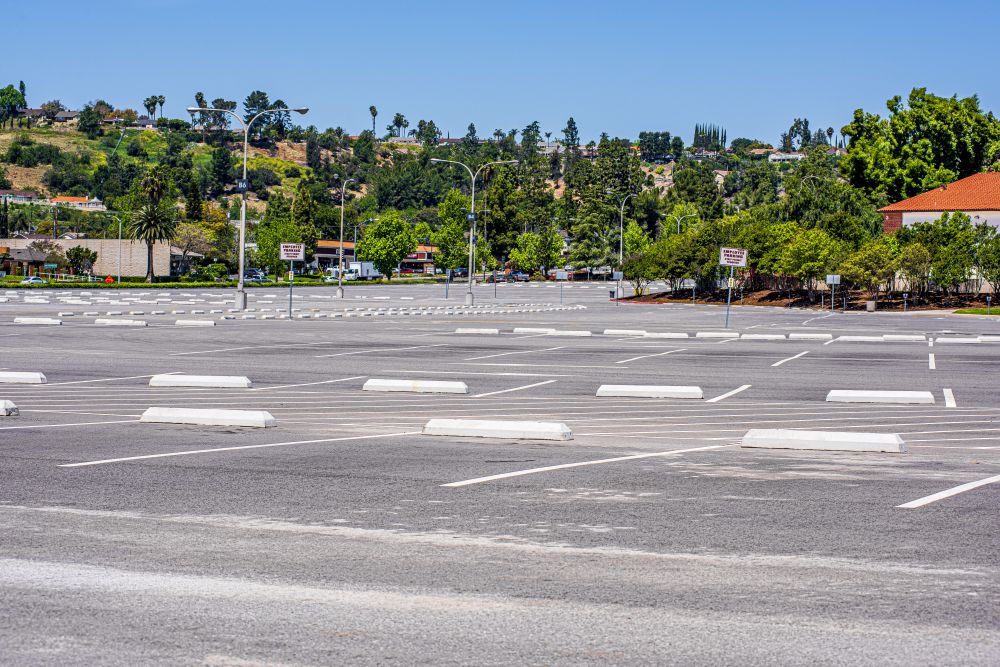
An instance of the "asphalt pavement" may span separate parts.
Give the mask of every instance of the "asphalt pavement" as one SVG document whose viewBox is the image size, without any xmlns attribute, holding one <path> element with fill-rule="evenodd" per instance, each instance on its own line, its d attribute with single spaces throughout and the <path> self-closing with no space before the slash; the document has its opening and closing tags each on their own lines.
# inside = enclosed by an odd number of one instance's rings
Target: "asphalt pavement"
<svg viewBox="0 0 1000 667">
<path fill-rule="evenodd" d="M 0 290 L 0 371 L 44 372 L 46 384 L 0 384 L 0 399 L 14 401 L 20 415 L 0 418 L 0 584 L 4 605 L 0 652 L 5 665 L 439 665 L 996 664 L 1000 659 L 1000 346 L 1000 319 L 942 313 L 851 313 L 734 305 L 726 329 L 724 307 L 688 304 L 642 305 L 611 302 L 606 284 L 476 286 L 474 307 L 464 306 L 464 287 L 348 285 L 344 301 L 329 287 L 296 289 L 290 318 L 286 290 L 251 289 L 250 312 L 234 312 L 230 290 Z M 905 454 L 745 449 L 738 444 L 754 428 L 896 433 L 907 444 Z M 570 426 L 574 439 L 565 442 L 426 436 L 420 431 L 430 418 L 552 421 Z M 140 423 L 142 411 L 154 407 L 267 410 L 278 422 L 273 429 Z M 370 378 L 463 381 L 469 394 L 380 393 L 361 389 Z M 699 386 L 702 400 L 596 397 L 603 384 Z M 251 389 L 150 387 L 149 377 L 161 373 L 248 376 Z M 931 392 L 932 405 L 826 402 L 834 389 Z M 56 320 L 59 324 L 14 324 L 24 317 Z M 142 322 L 135 326 L 96 324 L 106 319 Z"/>
</svg>

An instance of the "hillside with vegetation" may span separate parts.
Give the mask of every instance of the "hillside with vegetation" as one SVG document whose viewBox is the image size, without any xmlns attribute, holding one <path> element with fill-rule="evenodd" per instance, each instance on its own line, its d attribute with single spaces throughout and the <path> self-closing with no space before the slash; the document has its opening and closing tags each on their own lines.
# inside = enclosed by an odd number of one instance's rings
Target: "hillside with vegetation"
<svg viewBox="0 0 1000 667">
<path fill-rule="evenodd" d="M 849 286 L 875 294 L 892 286 L 897 275 L 921 289 L 957 290 L 977 279 L 1000 280 L 1000 245 L 995 232 L 956 215 L 885 237 L 878 207 L 980 171 L 1000 168 L 1000 122 L 974 98 L 938 97 L 921 88 L 888 101 L 883 115 L 860 109 L 840 128 L 811 128 L 807 118 L 795 118 L 773 143 L 757 138 L 728 138 L 724 126 L 700 122 L 688 140 L 662 129 L 640 132 L 636 141 L 603 135 L 585 144 L 573 117 L 556 133 L 535 124 L 483 134 L 471 123 L 463 137 L 447 141 L 433 120 L 410 121 L 397 112 L 382 133 L 376 130 L 379 111 L 371 106 L 372 126 L 353 136 L 344 129 L 297 125 L 284 103 L 256 90 L 239 103 L 194 93 L 190 119 L 163 118 L 161 95 L 144 100 L 145 117 L 101 100 L 87 104 L 71 122 L 58 120 L 63 104 L 50 100 L 32 117 L 23 85 L 0 89 L 0 188 L 32 190 L 40 196 L 75 195 L 101 199 L 108 212 L 60 211 L 58 225 L 92 237 L 117 234 L 117 219 L 124 219 L 133 238 L 164 240 L 205 257 L 204 263 L 236 267 L 235 229 L 241 196 L 242 130 L 223 109 L 247 119 L 271 109 L 251 127 L 247 182 L 249 233 L 257 248 L 249 253 L 249 264 L 281 272 L 277 243 L 302 240 L 313 253 L 317 239 L 339 239 L 343 191 L 345 238 L 359 237 L 365 256 L 391 267 L 422 241 L 437 244 L 436 267 L 457 268 L 468 263 L 469 174 L 463 166 L 431 160 L 458 161 L 474 170 L 491 162 L 511 162 L 484 167 L 476 184 L 476 267 L 509 267 L 537 273 L 559 266 L 599 274 L 621 266 L 636 289 L 658 279 L 711 291 L 722 276 L 716 261 L 720 245 L 748 248 L 751 262 L 738 278 L 747 289 L 801 289 L 810 295 L 826 272 L 840 272 Z M 50 210 L 43 206 L 10 204 L 0 209 L 0 238 L 19 231 L 51 232 Z M 788 161 L 768 159 L 778 150 Z"/>
</svg>

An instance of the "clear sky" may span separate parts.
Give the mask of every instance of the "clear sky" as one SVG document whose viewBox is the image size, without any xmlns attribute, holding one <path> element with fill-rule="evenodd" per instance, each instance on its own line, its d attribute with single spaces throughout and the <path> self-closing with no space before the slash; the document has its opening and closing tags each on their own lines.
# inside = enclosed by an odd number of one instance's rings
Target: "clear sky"
<svg viewBox="0 0 1000 667">
<path fill-rule="evenodd" d="M 369 105 L 377 105 L 379 133 L 398 110 L 410 120 L 433 119 L 443 131 L 459 137 L 473 121 L 483 138 L 497 129 L 522 128 L 535 119 L 556 138 L 572 114 L 585 141 L 601 133 L 635 138 L 640 130 L 666 130 L 690 140 L 695 122 L 724 125 L 730 139 L 745 135 L 774 143 L 795 117 L 809 117 L 813 128 L 832 126 L 838 131 L 857 107 L 882 113 L 886 99 L 920 85 L 940 95 L 979 95 L 984 108 L 1000 112 L 1000 76 L 993 37 L 1000 22 L 1000 3 L 995 1 L 855 0 L 818 2 L 814 0 L 629 1 L 566 0 L 362 1 L 249 0 L 240 4 L 185 0 L 123 0 L 19 2 L 4 2 L 0 86 L 25 80 L 31 106 L 56 97 L 72 108 L 97 98 L 141 111 L 146 95 L 164 94 L 166 116 L 184 117 L 196 91 L 241 102 L 252 89 L 261 89 L 293 106 L 306 105 L 313 110 L 301 122 L 323 128 L 341 125 L 352 134 L 370 126 Z"/>
</svg>

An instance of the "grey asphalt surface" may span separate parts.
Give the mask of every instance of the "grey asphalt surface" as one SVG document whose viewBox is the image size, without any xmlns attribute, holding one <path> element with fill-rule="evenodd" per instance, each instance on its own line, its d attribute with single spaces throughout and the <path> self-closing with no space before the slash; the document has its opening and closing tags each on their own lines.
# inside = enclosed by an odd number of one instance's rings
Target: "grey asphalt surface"
<svg viewBox="0 0 1000 667">
<path fill-rule="evenodd" d="M 7 665 L 650 664 L 996 664 L 1000 659 L 1000 484 L 992 483 L 910 510 L 896 506 L 963 484 L 1000 475 L 1000 343 L 947 344 L 941 338 L 1000 334 L 999 318 L 733 307 L 730 338 L 696 339 L 695 333 L 723 330 L 724 308 L 695 305 L 614 305 L 603 283 L 563 287 L 539 286 L 477 286 L 477 314 L 461 308 L 462 288 L 434 286 L 348 286 L 347 300 L 337 302 L 332 288 L 297 288 L 295 306 L 310 319 L 260 320 L 286 306 L 286 291 L 252 290 L 253 320 L 229 319 L 230 291 L 0 291 L 0 370 L 44 371 L 46 385 L 0 384 L 0 398 L 16 402 L 21 416 L 0 418 L 0 658 Z M 902 455 L 740 449 L 737 442 L 749 427 L 898 432 L 910 450 Z M 559 443 L 428 437 L 418 431 L 430 417 L 560 420 L 573 428 L 574 440 Z M 268 429 L 141 424 L 136 419 L 148 406 L 265 409 L 279 424 Z M 831 388 L 932 391 L 935 405 L 831 404 L 823 400 Z M 701 385 L 706 401 L 595 398 L 600 384 Z M 150 388 L 147 379 L 155 373 L 237 374 L 254 380 L 252 390 Z M 459 380 L 469 384 L 469 396 L 362 392 L 367 378 Z M 830 332 L 834 337 L 921 334 L 932 342 L 737 340 L 736 334 Z M 638 338 L 603 334 L 605 328 L 689 333 L 688 339 Z M 148 327 L 96 327 L 93 312 L 148 321 Z M 589 337 L 512 333 L 515 326 L 591 331 Z M 15 316 L 59 317 L 63 326 L 14 325 Z M 519 471 L 525 474 L 455 487 L 441 485 Z M 176 327 L 177 318 L 214 320 L 216 327 Z M 500 335 L 454 333 L 459 328 L 497 328 Z"/>
</svg>

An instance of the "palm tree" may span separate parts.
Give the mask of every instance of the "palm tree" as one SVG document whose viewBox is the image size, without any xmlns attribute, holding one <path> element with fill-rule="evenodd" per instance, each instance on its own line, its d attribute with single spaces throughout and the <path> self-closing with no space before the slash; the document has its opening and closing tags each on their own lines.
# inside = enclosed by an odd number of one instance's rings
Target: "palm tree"
<svg viewBox="0 0 1000 667">
<path fill-rule="evenodd" d="M 158 103 L 158 96 L 149 96 L 143 101 L 143 105 L 147 112 L 149 118 L 153 118 L 155 114 L 156 107 Z"/>
<path fill-rule="evenodd" d="M 375 135 L 376 133 L 376 118 L 378 114 L 378 110 L 377 110 L 376 106 L 372 105 L 369 108 L 369 112 L 371 116 L 372 120 L 372 134 Z"/>
<path fill-rule="evenodd" d="M 157 102 L 160 108 L 160 118 L 162 118 L 163 114 L 163 104 L 164 106 L 166 100 L 165 96 L 161 95 L 160 94 L 157 98 Z"/>
<path fill-rule="evenodd" d="M 129 222 L 128 231 L 130 238 L 145 242 L 147 247 L 147 264 L 146 283 L 153 283 L 155 279 L 153 263 L 154 244 L 158 241 L 166 241 L 172 237 L 177 224 L 173 212 L 169 206 L 151 201 L 146 201 L 132 216 Z"/>
<path fill-rule="evenodd" d="M 548 149 L 549 145 L 549 141 L 552 134 L 552 132 L 545 132 L 544 135 L 546 138 L 546 146 Z"/>
<path fill-rule="evenodd" d="M 832 139 L 834 132 L 833 128 L 832 127 L 828 127 L 826 131 L 826 132 L 828 139 L 828 143 L 832 143 Z"/>
<path fill-rule="evenodd" d="M 394 116 L 392 123 L 392 125 L 395 129 L 396 127 L 395 136 L 401 136 L 400 132 L 406 119 L 404 115 L 398 112 Z"/>
<path fill-rule="evenodd" d="M 404 130 L 409 127 L 409 121 L 404 118 L 403 117 L 401 125 L 401 129 Z"/>
</svg>

